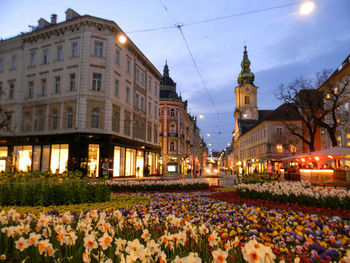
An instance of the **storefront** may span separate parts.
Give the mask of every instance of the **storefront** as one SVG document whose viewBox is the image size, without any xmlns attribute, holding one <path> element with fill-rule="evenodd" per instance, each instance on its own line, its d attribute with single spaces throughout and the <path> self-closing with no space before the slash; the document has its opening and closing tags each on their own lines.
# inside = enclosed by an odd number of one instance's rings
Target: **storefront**
<svg viewBox="0 0 350 263">
<path fill-rule="evenodd" d="M 112 177 L 133 176 L 142 177 L 146 167 L 149 174 L 157 174 L 159 170 L 160 152 L 160 147 L 150 145 L 135 141 L 129 140 L 115 136 L 98 134 L 67 134 L 65 135 L 54 135 L 23 137 L 10 137 L 1 141 L 7 145 L 5 146 L 0 145 L 0 171 L 25 171 L 34 170 L 45 171 L 50 170 L 53 172 L 61 173 L 67 170 L 79 170 L 91 177 Z"/>
</svg>

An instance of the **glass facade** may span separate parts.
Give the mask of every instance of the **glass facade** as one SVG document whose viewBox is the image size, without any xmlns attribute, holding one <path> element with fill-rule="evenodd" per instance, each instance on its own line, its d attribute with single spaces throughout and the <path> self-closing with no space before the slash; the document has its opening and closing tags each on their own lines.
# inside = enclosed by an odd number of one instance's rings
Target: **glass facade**
<svg viewBox="0 0 350 263">
<path fill-rule="evenodd" d="M 0 147 L 0 172 L 5 171 L 6 169 L 6 158 L 4 158 L 8 156 L 8 147 Z"/>
<path fill-rule="evenodd" d="M 56 172 L 61 173 L 67 170 L 68 154 L 68 144 L 53 144 L 51 148 L 51 155 L 50 168 L 52 172 Z"/>
<path fill-rule="evenodd" d="M 32 162 L 32 147 L 31 145 L 29 146 L 15 146 L 13 156 L 14 154 L 14 161 L 16 170 L 21 171 L 27 171 L 31 170 Z"/>
<path fill-rule="evenodd" d="M 91 177 L 98 177 L 99 175 L 99 156 L 100 148 L 99 144 L 89 144 L 88 155 L 88 176 Z"/>
</svg>

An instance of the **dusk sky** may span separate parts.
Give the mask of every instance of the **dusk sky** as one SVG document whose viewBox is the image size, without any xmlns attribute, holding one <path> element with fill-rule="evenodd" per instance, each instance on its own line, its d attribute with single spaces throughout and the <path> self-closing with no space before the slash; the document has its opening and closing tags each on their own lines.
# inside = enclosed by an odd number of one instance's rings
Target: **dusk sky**
<svg viewBox="0 0 350 263">
<path fill-rule="evenodd" d="M 302 76 L 307 78 L 324 69 L 335 70 L 350 53 L 350 0 L 315 0 L 316 8 L 311 15 L 303 16 L 298 13 L 300 0 L 177 0 L 114 0 L 102 1 L 82 0 L 0 0 L 0 38 L 6 39 L 17 35 L 21 32 L 29 32 L 29 25 L 36 25 L 41 17 L 50 21 L 50 14 L 57 14 L 59 23 L 65 19 L 65 9 L 72 8 L 81 15 L 87 14 L 116 22 L 128 36 L 158 69 L 162 73 L 166 59 L 168 63 L 171 77 L 177 84 L 177 90 L 184 100 L 188 100 L 190 114 L 196 116 L 203 115 L 204 119 L 198 119 L 198 125 L 207 144 L 212 144 L 212 149 L 218 151 L 226 147 L 231 140 L 231 134 L 234 128 L 233 112 L 235 107 L 234 87 L 236 86 L 245 43 L 246 43 L 252 71 L 255 75 L 255 84 L 258 88 L 258 109 L 274 109 L 282 103 L 275 98 L 278 84 L 286 84 Z M 201 76 L 198 73 L 186 45 L 186 41 L 192 54 Z M 183 36 L 175 25 L 182 25 Z M 201 23 L 194 22 L 211 20 Z M 150 31 L 159 28 L 163 29 Z"/>
</svg>

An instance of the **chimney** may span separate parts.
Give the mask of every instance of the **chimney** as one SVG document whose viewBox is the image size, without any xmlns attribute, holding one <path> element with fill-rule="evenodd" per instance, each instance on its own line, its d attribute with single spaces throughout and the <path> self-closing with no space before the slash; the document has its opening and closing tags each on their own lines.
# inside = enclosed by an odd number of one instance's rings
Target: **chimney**
<svg viewBox="0 0 350 263">
<path fill-rule="evenodd" d="M 52 14 L 51 17 L 51 24 L 57 24 L 57 15 L 56 14 Z"/>
</svg>

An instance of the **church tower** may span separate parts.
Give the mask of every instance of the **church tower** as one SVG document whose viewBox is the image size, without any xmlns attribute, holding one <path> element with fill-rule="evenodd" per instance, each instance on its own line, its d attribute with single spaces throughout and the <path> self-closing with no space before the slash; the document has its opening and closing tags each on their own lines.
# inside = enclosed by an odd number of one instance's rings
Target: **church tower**
<svg viewBox="0 0 350 263">
<path fill-rule="evenodd" d="M 236 104 L 236 108 L 234 114 L 236 125 L 238 120 L 238 119 L 243 120 L 258 120 L 257 94 L 258 87 L 254 85 L 254 80 L 255 76 L 250 69 L 250 62 L 248 58 L 247 46 L 244 46 L 244 50 L 243 59 L 241 63 L 241 67 L 242 69 L 238 77 L 238 86 L 235 87 Z"/>
</svg>

